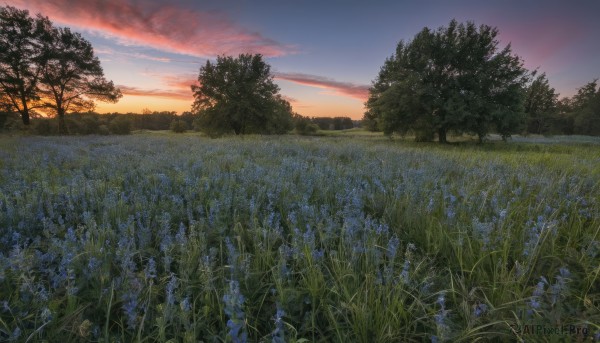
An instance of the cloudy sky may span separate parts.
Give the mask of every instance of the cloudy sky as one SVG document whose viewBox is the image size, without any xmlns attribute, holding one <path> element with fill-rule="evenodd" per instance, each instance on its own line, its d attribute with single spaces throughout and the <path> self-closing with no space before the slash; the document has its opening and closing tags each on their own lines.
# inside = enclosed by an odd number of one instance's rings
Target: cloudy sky
<svg viewBox="0 0 600 343">
<path fill-rule="evenodd" d="M 451 18 L 494 26 L 499 29 L 502 46 L 511 43 L 514 53 L 522 57 L 526 67 L 546 72 L 551 84 L 563 96 L 573 96 L 577 88 L 600 76 L 600 0 L 561 1 L 501 0 L 494 1 L 446 0 L 403 1 L 303 0 L 286 1 L 232 0 L 207 1 L 201 0 L 4 0 L 4 3 L 48 16 L 55 24 L 69 27 L 82 33 L 93 45 L 103 65 L 106 77 L 119 85 L 125 97 L 117 104 L 98 104 L 97 112 L 140 112 L 144 109 L 181 112 L 189 110 L 193 99 L 190 86 L 197 78 L 199 69 L 207 60 L 223 54 L 262 53 L 272 67 L 276 81 L 296 112 L 310 116 L 349 116 L 356 119 L 361 118 L 370 83 L 376 76 L 385 59 L 391 55 L 400 40 L 409 40 L 424 27 L 436 28 L 447 25 Z"/>
</svg>

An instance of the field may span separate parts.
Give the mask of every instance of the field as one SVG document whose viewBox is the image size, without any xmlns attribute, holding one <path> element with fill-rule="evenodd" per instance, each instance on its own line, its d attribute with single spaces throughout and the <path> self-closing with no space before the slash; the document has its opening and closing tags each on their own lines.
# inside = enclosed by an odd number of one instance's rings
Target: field
<svg viewBox="0 0 600 343">
<path fill-rule="evenodd" d="M 0 341 L 58 342 L 167 342 L 295 342 L 318 341 L 373 342 L 571 341 L 600 339 L 600 139 L 516 139 L 511 143 L 491 142 L 480 146 L 468 143 L 453 145 L 421 144 L 375 136 L 205 138 L 194 134 L 143 134 L 127 136 L 85 137 L 0 137 Z"/>
</svg>

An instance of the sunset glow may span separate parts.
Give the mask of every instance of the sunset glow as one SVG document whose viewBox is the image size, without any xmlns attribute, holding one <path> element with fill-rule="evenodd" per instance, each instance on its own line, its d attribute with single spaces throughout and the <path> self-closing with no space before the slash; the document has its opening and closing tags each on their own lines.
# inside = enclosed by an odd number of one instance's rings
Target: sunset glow
<svg viewBox="0 0 600 343">
<path fill-rule="evenodd" d="M 400 40 L 409 40 L 425 26 L 434 28 L 447 25 L 452 18 L 498 27 L 502 48 L 510 43 L 514 53 L 522 57 L 526 67 L 546 73 L 551 84 L 563 96 L 573 96 L 577 88 L 600 76 L 600 64 L 597 57 L 600 52 L 600 25 L 595 17 L 600 11 L 600 3 L 596 1 L 580 1 L 568 4 L 560 1 L 544 1 L 542 5 L 512 1 L 477 2 L 473 1 L 431 1 L 424 5 L 413 2 L 379 2 L 368 5 L 364 2 L 255 2 L 225 1 L 212 3 L 204 1 L 66 0 L 7 0 L 7 4 L 48 16 L 56 25 L 72 27 L 92 43 L 104 69 L 106 77 L 119 86 L 124 96 L 118 104 L 98 104 L 96 110 L 100 112 L 140 112 L 144 109 L 182 112 L 190 110 L 193 98 L 190 86 L 197 81 L 198 70 L 207 60 L 223 54 L 260 53 L 266 57 L 282 93 L 291 103 L 295 112 L 310 116 L 349 116 L 356 120 L 362 117 L 370 83 L 376 76 L 385 59 L 391 55 Z"/>
</svg>

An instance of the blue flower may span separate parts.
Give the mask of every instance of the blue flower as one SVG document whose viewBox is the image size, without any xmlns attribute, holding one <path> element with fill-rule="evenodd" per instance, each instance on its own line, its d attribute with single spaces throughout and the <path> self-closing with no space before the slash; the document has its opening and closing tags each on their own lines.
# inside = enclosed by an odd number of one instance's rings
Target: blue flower
<svg viewBox="0 0 600 343">
<path fill-rule="evenodd" d="M 165 289 L 166 293 L 166 296 L 167 304 L 172 305 L 174 305 L 175 301 L 175 298 L 174 293 L 178 286 L 177 285 L 177 279 L 174 274 L 175 273 L 170 273 L 170 277 Z"/>
<path fill-rule="evenodd" d="M 157 273 L 156 268 L 156 263 L 153 257 L 150 257 L 146 266 L 144 273 L 146 280 L 148 280 L 155 279 L 157 275 L 155 274 Z"/>
<path fill-rule="evenodd" d="M 277 304 L 277 308 L 275 316 L 273 319 L 275 323 L 275 328 L 271 335 L 272 337 L 272 343 L 285 343 L 284 326 L 283 317 L 286 313 L 280 308 L 279 304 Z"/>
<path fill-rule="evenodd" d="M 229 335 L 233 342 L 246 342 L 247 336 L 245 329 L 245 323 L 244 321 L 245 315 L 242 308 L 245 300 L 239 289 L 239 282 L 232 280 L 229 283 L 229 291 L 222 297 L 225 304 L 224 311 L 229 318 L 227 325 L 229 329 Z"/>
<path fill-rule="evenodd" d="M 474 309 L 473 314 L 474 316 L 478 318 L 480 317 L 487 312 L 488 308 L 486 304 L 477 304 Z"/>
</svg>

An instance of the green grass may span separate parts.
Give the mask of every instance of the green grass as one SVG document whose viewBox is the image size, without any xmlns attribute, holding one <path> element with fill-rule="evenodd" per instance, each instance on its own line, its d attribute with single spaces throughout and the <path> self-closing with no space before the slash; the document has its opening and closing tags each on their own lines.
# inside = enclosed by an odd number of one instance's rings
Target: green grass
<svg viewBox="0 0 600 343">
<path fill-rule="evenodd" d="M 600 146 L 594 138 L 555 139 L 503 142 L 494 141 L 481 145 L 467 141 L 454 144 L 418 143 L 355 129 L 319 137 L 279 136 L 255 136 L 209 139 L 199 134 L 141 133 L 129 136 L 81 137 L 0 137 L 0 321 L 0 340 L 35 341 L 123 341 L 160 342 L 233 341 L 244 333 L 250 341 L 272 341 L 275 334 L 290 342 L 319 341 L 384 342 L 413 341 L 569 341 L 594 337 L 600 329 Z M 576 328 L 588 334 L 528 334 L 530 324 L 546 328 Z"/>
</svg>

